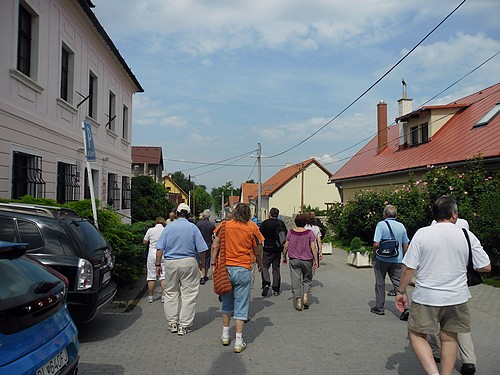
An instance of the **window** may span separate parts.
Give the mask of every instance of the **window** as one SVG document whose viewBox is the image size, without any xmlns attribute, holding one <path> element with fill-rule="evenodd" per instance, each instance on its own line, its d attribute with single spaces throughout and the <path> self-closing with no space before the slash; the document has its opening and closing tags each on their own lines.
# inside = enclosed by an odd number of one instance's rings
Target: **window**
<svg viewBox="0 0 500 375">
<path fill-rule="evenodd" d="M 31 60 L 32 50 L 31 52 L 32 44 L 32 15 L 24 6 L 20 4 L 19 7 L 18 30 L 18 39 L 17 62 L 17 69 L 23 73 L 27 76 L 30 76 L 31 72 Z"/>
<path fill-rule="evenodd" d="M 111 206 L 115 209 L 120 209 L 120 188 L 118 184 L 117 174 L 108 173 L 108 198 L 107 202 L 109 206 Z"/>
<path fill-rule="evenodd" d="M 130 178 L 128 177 L 123 176 L 122 179 L 122 209 L 130 209 L 131 207 L 131 189 Z"/>
<path fill-rule="evenodd" d="M 115 120 L 114 122 L 116 115 L 116 97 L 114 93 L 110 91 L 109 94 L 109 103 L 108 114 L 109 120 L 108 118 L 109 129 L 114 132 L 115 132 Z"/>
<path fill-rule="evenodd" d="M 41 157 L 28 154 L 21 152 L 14 152 L 13 155 L 12 182 L 12 198 L 16 199 L 25 195 L 30 195 L 36 198 L 45 198 L 45 183 L 42 178 L 42 159 Z"/>
<path fill-rule="evenodd" d="M 89 185 L 88 173 L 87 168 L 85 168 L 84 183 L 84 199 L 91 199 L 91 197 Z M 92 177 L 93 183 L 94 197 L 97 198 L 98 196 L 96 190 L 96 186 L 98 186 L 98 171 L 96 170 L 92 170 Z"/>
<path fill-rule="evenodd" d="M 479 127 L 488 125 L 496 116 L 500 111 L 500 102 L 496 103 L 494 107 L 479 120 L 473 127 Z"/>
<path fill-rule="evenodd" d="M 61 78 L 60 97 L 69 103 L 73 103 L 73 78 L 74 70 L 73 66 L 74 62 L 74 54 L 67 47 L 63 45 L 61 51 Z"/>
<path fill-rule="evenodd" d="M 88 116 L 94 119 L 98 118 L 97 117 L 97 94 L 98 96 L 97 89 L 97 77 L 91 72 L 90 71 L 89 78 L 89 91 Z"/>
<path fill-rule="evenodd" d="M 428 124 L 426 123 L 421 125 L 412 127 L 410 129 L 410 145 L 413 146 L 428 142 L 429 141 L 428 132 Z"/>
<path fill-rule="evenodd" d="M 16 235 L 16 233 L 13 220 L 9 218 L 1 218 L 0 216 L 0 240 L 3 241 L 13 242 L 17 242 Z"/>
<path fill-rule="evenodd" d="M 122 130 L 122 138 L 126 140 L 128 140 L 129 136 L 128 123 L 128 107 L 125 105 L 123 105 L 123 110 L 122 117 L 123 115 Z"/>
<path fill-rule="evenodd" d="M 34 222 L 18 219 L 17 221 L 20 238 L 20 242 L 28 243 L 27 250 L 37 249 L 43 247 L 44 243 L 38 227 Z"/>
<path fill-rule="evenodd" d="M 57 196 L 56 198 L 58 203 L 65 203 L 73 201 L 79 200 L 80 188 L 78 184 L 77 173 L 77 166 L 75 165 L 58 162 L 57 179 Z"/>
</svg>

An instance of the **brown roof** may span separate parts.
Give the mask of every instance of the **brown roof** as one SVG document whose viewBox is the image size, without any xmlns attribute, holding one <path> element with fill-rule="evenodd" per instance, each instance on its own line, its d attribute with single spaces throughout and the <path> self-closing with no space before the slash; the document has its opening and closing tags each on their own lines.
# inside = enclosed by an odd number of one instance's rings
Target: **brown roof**
<svg viewBox="0 0 500 375">
<path fill-rule="evenodd" d="M 400 118 L 404 121 L 421 112 L 439 108 L 449 108 L 456 112 L 445 125 L 433 135 L 429 142 L 416 146 L 399 149 L 399 126 L 388 126 L 388 147 L 377 155 L 377 135 L 370 141 L 330 178 L 332 182 L 413 169 L 425 168 L 429 165 L 446 165 L 463 162 L 470 159 L 479 154 L 485 159 L 500 157 L 500 116 L 496 116 L 487 126 L 472 128 L 478 121 L 500 101 L 500 83 L 497 84 L 465 97 L 446 105 L 424 107 Z"/>
<path fill-rule="evenodd" d="M 258 184 L 256 183 L 242 183 L 241 188 L 241 192 L 243 199 L 243 203 L 248 204 L 250 203 L 250 199 L 256 199 L 258 192 Z"/>
<path fill-rule="evenodd" d="M 132 163 L 138 163 L 142 164 L 143 163 L 161 165 L 163 171 L 163 164 L 162 147 L 140 146 L 132 146 Z"/>
<path fill-rule="evenodd" d="M 261 192 L 262 196 L 271 196 L 289 181 L 297 176 L 302 170 L 307 168 L 313 164 L 323 170 L 330 178 L 333 174 L 329 171 L 313 158 L 307 160 L 285 168 L 279 171 L 265 182 L 261 186 Z M 258 194 L 258 184 L 244 183 L 242 186 L 242 192 L 244 203 L 249 203 L 249 199 L 256 199 Z"/>
<path fill-rule="evenodd" d="M 237 196 L 232 195 L 234 196 L 229 196 L 228 199 L 229 206 L 232 206 L 240 202 L 240 198 L 241 197 Z"/>
</svg>

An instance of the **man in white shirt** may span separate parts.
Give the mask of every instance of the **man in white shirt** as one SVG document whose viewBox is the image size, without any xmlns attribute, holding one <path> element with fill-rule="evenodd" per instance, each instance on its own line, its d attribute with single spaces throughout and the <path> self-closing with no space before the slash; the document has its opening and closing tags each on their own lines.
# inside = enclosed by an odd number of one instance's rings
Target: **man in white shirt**
<svg viewBox="0 0 500 375">
<path fill-rule="evenodd" d="M 408 329 L 411 345 L 427 374 L 439 374 L 427 336 L 440 330 L 441 350 L 441 375 L 452 375 L 457 355 L 457 333 L 470 332 L 470 314 L 467 303 L 471 296 L 467 284 L 467 266 L 469 254 L 469 247 L 465 236 L 461 229 L 455 225 L 458 218 L 458 209 L 455 199 L 449 196 L 441 196 L 434 204 L 432 210 L 436 224 L 417 230 L 403 259 L 404 268 L 396 299 L 397 308 L 403 312 L 407 305 L 406 289 L 412 277 L 416 274 L 415 288 L 413 294 Z M 471 244 L 473 265 L 478 272 L 489 272 L 491 268 L 490 260 L 474 233 L 468 232 Z"/>
</svg>

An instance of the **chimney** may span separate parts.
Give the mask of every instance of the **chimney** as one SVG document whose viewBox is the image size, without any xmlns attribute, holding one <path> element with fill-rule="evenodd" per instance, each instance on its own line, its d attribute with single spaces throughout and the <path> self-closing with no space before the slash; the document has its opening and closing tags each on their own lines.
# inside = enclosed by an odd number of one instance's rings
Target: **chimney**
<svg viewBox="0 0 500 375">
<path fill-rule="evenodd" d="M 399 118 L 412 112 L 412 99 L 407 98 L 407 85 L 403 78 L 402 82 L 403 86 L 403 94 L 402 98 L 398 100 L 398 118 Z M 406 123 L 399 121 L 399 144 L 400 148 L 406 143 L 404 127 Z"/>
<path fill-rule="evenodd" d="M 380 154 L 387 146 L 388 137 L 387 132 L 387 105 L 382 99 L 377 106 L 377 141 L 378 139 L 377 148 L 377 154 Z"/>
</svg>

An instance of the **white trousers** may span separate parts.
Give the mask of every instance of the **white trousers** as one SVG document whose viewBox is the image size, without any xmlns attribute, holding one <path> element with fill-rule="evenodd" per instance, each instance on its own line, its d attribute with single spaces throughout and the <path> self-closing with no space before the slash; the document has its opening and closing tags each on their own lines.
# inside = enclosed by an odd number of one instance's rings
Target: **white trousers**
<svg viewBox="0 0 500 375">
<path fill-rule="evenodd" d="M 192 257 L 165 261 L 165 279 L 166 283 L 164 309 L 166 318 L 169 323 L 176 323 L 180 326 L 187 327 L 191 327 L 195 315 L 196 299 L 198 295 L 200 284 L 200 276 L 197 259 Z"/>
</svg>

